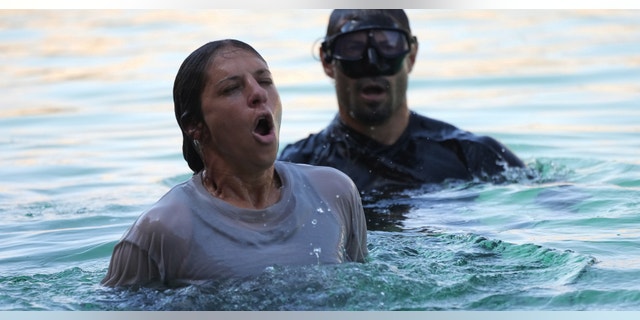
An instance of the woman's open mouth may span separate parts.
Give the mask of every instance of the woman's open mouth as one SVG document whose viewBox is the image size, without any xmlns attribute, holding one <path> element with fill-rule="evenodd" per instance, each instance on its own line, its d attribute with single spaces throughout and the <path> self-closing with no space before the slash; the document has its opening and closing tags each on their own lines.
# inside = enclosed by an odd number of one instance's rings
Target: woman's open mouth
<svg viewBox="0 0 640 320">
<path fill-rule="evenodd" d="M 262 116 L 257 119 L 256 124 L 254 128 L 254 133 L 261 136 L 265 136 L 271 134 L 273 130 L 274 127 L 273 122 L 271 117 L 267 116 Z"/>
<path fill-rule="evenodd" d="M 262 144 L 270 144 L 277 140 L 275 124 L 272 115 L 267 113 L 260 116 L 256 119 L 254 125 L 253 134 L 257 141 Z"/>
</svg>

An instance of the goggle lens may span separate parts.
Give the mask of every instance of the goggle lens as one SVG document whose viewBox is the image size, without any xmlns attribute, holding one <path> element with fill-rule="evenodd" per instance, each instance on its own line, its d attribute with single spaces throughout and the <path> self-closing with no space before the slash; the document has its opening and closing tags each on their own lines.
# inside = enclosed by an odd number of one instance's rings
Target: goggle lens
<svg viewBox="0 0 640 320">
<path fill-rule="evenodd" d="M 333 39 L 333 57 L 337 59 L 346 60 L 358 60 L 365 57 L 368 46 L 375 47 L 380 55 L 385 58 L 392 58 L 409 53 L 409 43 L 408 36 L 404 33 L 397 30 L 372 29 L 370 30 L 361 30 L 342 34 Z"/>
</svg>

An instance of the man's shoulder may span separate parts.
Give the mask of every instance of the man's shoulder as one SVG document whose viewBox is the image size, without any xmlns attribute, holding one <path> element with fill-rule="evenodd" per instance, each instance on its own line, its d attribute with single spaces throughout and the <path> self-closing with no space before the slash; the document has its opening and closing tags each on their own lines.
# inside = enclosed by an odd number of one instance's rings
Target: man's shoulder
<svg viewBox="0 0 640 320">
<path fill-rule="evenodd" d="M 409 126 L 417 126 L 421 128 L 432 130 L 460 130 L 458 127 L 448 122 L 438 119 L 433 118 L 420 114 L 416 112 L 412 112 L 411 114 Z"/>
<path fill-rule="evenodd" d="M 432 118 L 413 112 L 412 112 L 409 125 L 409 133 L 415 138 L 421 137 L 437 141 L 441 140 L 462 139 L 468 138 L 474 136 L 474 134 L 468 131 L 460 129 L 460 128 L 448 122 Z"/>
<path fill-rule="evenodd" d="M 322 146 L 326 147 L 330 145 L 331 137 L 330 131 L 334 128 L 333 123 L 317 133 L 310 133 L 307 137 L 288 144 L 283 148 L 278 159 L 294 162 L 308 163 L 315 154 L 322 151 Z"/>
<path fill-rule="evenodd" d="M 412 122 L 414 134 L 418 135 L 421 133 L 429 135 L 437 140 L 452 140 L 465 141 L 473 143 L 477 143 L 494 147 L 500 143 L 494 138 L 486 135 L 480 135 L 460 128 L 450 123 L 441 120 L 430 118 L 420 114 L 414 113 Z"/>
<path fill-rule="evenodd" d="M 320 143 L 324 143 L 327 139 L 326 129 L 315 133 L 311 133 L 306 137 L 290 143 L 285 146 L 285 149 L 294 148 L 305 148 L 306 146 L 319 144 Z"/>
<path fill-rule="evenodd" d="M 300 163 L 308 162 L 308 160 L 315 150 L 314 146 L 316 145 L 314 138 L 315 134 L 311 134 L 306 138 L 287 144 L 282 150 L 278 158 L 280 160 L 295 162 L 302 162 Z"/>
</svg>

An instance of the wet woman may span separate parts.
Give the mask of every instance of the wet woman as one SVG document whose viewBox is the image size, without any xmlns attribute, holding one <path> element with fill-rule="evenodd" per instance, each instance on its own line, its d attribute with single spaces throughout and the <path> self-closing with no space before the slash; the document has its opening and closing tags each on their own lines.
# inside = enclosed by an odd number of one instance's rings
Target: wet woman
<svg viewBox="0 0 640 320">
<path fill-rule="evenodd" d="M 143 213 L 115 246 L 107 274 L 101 283 L 106 286 L 155 285 L 175 286 L 210 280 L 257 275 L 272 266 L 296 266 L 364 261 L 367 256 L 365 219 L 358 191 L 350 179 L 336 169 L 275 161 L 278 150 L 282 106 L 272 75 L 266 62 L 256 50 L 244 42 L 228 39 L 208 43 L 191 53 L 182 64 L 176 76 L 173 93 L 176 118 L 183 135 L 183 156 L 194 173 L 190 179 L 175 186 L 149 209 Z"/>
</svg>

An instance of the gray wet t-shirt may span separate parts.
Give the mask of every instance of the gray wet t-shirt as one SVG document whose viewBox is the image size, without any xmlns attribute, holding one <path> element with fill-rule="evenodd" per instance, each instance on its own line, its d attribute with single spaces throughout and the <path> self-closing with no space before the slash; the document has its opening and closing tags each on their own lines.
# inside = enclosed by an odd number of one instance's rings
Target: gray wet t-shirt
<svg viewBox="0 0 640 320">
<path fill-rule="evenodd" d="M 277 265 L 296 266 L 318 264 L 333 264 L 351 261 L 363 262 L 367 254 L 366 241 L 366 223 L 359 194 L 353 182 L 344 174 L 333 168 L 295 164 L 277 161 L 275 167 L 282 182 L 281 199 L 270 207 L 258 210 L 238 208 L 210 195 L 203 186 L 200 174 L 193 175 L 191 179 L 175 186 L 147 211 L 142 214 L 114 248 L 108 273 L 101 283 L 108 286 L 117 286 L 158 282 L 167 285 L 176 285 L 201 280 L 210 280 L 249 276 L 261 273 L 268 267 Z"/>
</svg>

